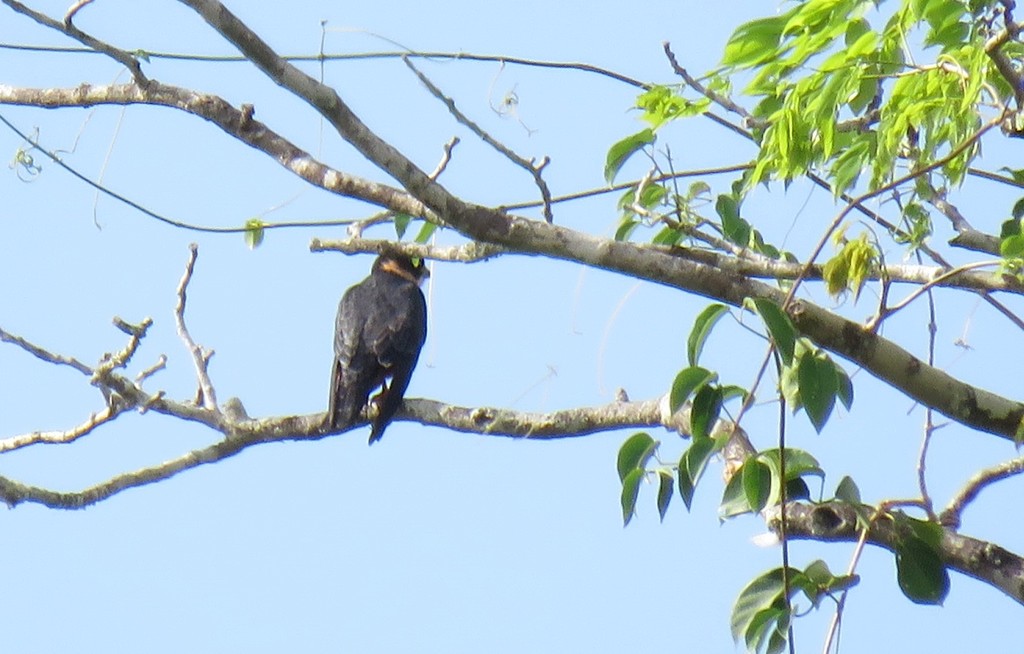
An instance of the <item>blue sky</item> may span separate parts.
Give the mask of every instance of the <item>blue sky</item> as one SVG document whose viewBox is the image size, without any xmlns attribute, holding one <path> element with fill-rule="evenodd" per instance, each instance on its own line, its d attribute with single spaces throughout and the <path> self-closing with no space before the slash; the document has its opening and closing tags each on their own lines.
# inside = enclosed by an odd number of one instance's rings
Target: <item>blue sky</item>
<svg viewBox="0 0 1024 654">
<path fill-rule="evenodd" d="M 210 651 L 493 652 L 598 652 L 640 648 L 734 652 L 727 622 L 732 601 L 749 579 L 779 563 L 780 551 L 751 544 L 764 525 L 750 516 L 719 525 L 719 467 L 713 465 L 689 515 L 678 502 L 659 525 L 651 487 L 643 488 L 637 519 L 622 529 L 614 455 L 629 431 L 542 443 L 460 434 L 398 422 L 370 449 L 364 429 L 318 442 L 265 445 L 72 513 L 25 505 L 0 513 L 5 649 L 12 652 Z M 195 392 L 191 364 L 173 328 L 174 293 L 192 240 L 201 247 L 186 314 L 194 339 L 216 351 L 210 370 L 221 400 L 238 395 L 253 416 L 307 414 L 325 409 L 334 313 L 342 290 L 366 276 L 371 258 L 308 252 L 310 238 L 341 238 L 343 227 L 270 232 L 261 248 L 249 252 L 240 235 L 214 236 L 172 229 L 108 199 L 43 161 L 43 173 L 27 184 L 10 169 L 0 170 L 0 328 L 90 363 L 125 342 L 109 321 L 155 319 L 133 371 L 168 355 L 168 367 L 148 383 L 182 400 Z M 511 256 L 476 265 L 437 264 L 430 289 L 430 336 L 408 394 L 459 404 L 539 411 L 607 403 L 621 386 L 636 400 L 658 397 L 685 363 L 685 336 L 705 300 L 566 263 Z M 725 13 L 707 3 L 498 3 L 262 3 L 248 1 L 228 5 L 282 53 L 316 54 L 325 20 L 327 53 L 394 50 L 382 36 L 410 48 L 594 63 L 646 81 L 674 82 L 660 45 L 670 40 L 681 62 L 695 73 L 713 67 L 732 28 L 774 5 L 745 3 Z M 238 225 L 254 215 L 269 221 L 361 218 L 373 210 L 315 189 L 198 119 L 162 108 L 42 111 L 0 106 L 1 113 L 93 178 L 167 216 L 204 225 Z M 555 195 L 600 186 L 607 147 L 639 126 L 630 110 L 634 89 L 590 74 L 465 62 L 421 61 L 417 65 L 497 138 L 527 157 L 552 156 L 546 175 Z M 453 134 L 463 139 L 441 181 L 470 201 L 501 205 L 536 199 L 531 179 L 455 124 L 398 60 L 330 63 L 324 75 L 368 125 L 429 171 Z M 897 590 L 891 554 L 868 549 L 858 571 L 865 578 L 849 600 L 842 641 L 849 652 L 878 646 L 880 632 L 892 651 L 1000 651 L 1001 632 L 963 625 L 1011 625 L 1019 609 L 995 590 L 956 574 L 945 608 L 913 606 Z M 791 444 L 811 451 L 827 469 L 826 495 L 845 473 L 855 476 L 866 499 L 912 496 L 923 412 L 864 373 L 855 374 L 857 401 L 817 436 L 802 415 L 792 420 Z M 29 483 L 73 491 L 209 443 L 217 434 L 161 416 L 129 414 L 74 445 L 38 446 L 3 456 L 0 474 Z M 343 171 L 384 179 L 301 105 L 248 65 L 154 61 L 144 69 L 156 79 L 256 105 L 256 117 Z M 0 438 L 38 429 L 66 429 L 102 407 L 99 395 L 75 372 L 42 364 L 15 347 L 0 347 Z M 128 50 L 234 54 L 202 21 L 178 3 L 93 3 L 80 12 L 76 25 Z M 973 299 L 940 293 L 939 366 L 1011 397 L 1018 389 L 1004 350 L 1008 327 Z M 757 192 L 747 204 L 748 217 L 774 241 L 801 253 L 834 212 L 830 198 L 798 183 L 786 192 Z M 35 86 L 127 81 L 116 65 L 101 57 L 0 52 L 0 84 Z M 949 426 L 933 441 L 930 482 L 941 503 L 978 467 L 1014 456 L 1006 442 Z M 678 170 L 742 162 L 754 154 L 748 143 L 697 119 L 666 132 Z M 703 356 L 729 383 L 750 384 L 764 347 L 734 321 L 723 321 Z M 1020 532 L 1002 513 L 1024 490 L 1018 478 L 989 490 L 966 516 L 964 531 L 1021 551 Z M 614 195 L 557 206 L 556 222 L 597 234 L 612 235 L 617 221 Z M 63 44 L 67 42 L 4 9 L 0 43 Z M 1013 198 L 988 187 L 985 194 L 960 198 L 985 229 L 995 229 Z M 887 324 L 887 334 L 923 354 L 925 313 L 921 303 Z M 794 543 L 797 564 L 824 557 L 835 572 L 846 568 L 853 547 Z M 774 443 L 776 407 L 765 403 L 744 424 L 759 448 Z M 798 651 L 820 651 L 826 613 L 798 622 Z M 521 124 L 488 108 L 514 90 Z M 657 433 L 666 462 L 676 459 L 685 444 L 669 433 Z M 0 130 L 0 147 L 10 160 L 22 141 Z M 60 17 L 67 2 L 38 2 L 32 6 Z M 838 308 L 862 319 L 874 308 L 864 304 Z M 966 353 L 951 344 L 965 332 L 974 349 Z M 621 178 L 646 172 L 638 161 Z M 720 193 L 732 179 L 709 180 Z M 833 306 L 818 287 L 810 297 Z"/>
</svg>

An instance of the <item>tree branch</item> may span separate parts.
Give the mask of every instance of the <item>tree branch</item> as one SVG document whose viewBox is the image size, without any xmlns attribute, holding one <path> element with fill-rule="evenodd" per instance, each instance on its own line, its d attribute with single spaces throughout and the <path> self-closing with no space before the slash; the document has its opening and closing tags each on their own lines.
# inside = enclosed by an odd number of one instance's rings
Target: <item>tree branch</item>
<svg viewBox="0 0 1024 654">
<path fill-rule="evenodd" d="M 194 341 L 189 332 L 184 317 L 187 294 L 187 287 L 191 279 L 198 254 L 198 246 L 195 242 L 189 245 L 190 252 L 184 273 L 177 288 L 177 300 L 174 310 L 176 328 L 179 336 L 183 342 L 193 361 L 198 384 L 197 404 L 207 409 L 214 411 L 218 410 L 215 391 L 208 372 L 208 364 L 213 351 L 206 351 Z"/>
<path fill-rule="evenodd" d="M 991 585 L 1019 603 L 1024 604 L 1024 558 L 992 543 L 961 535 L 950 529 L 944 527 L 938 549 L 944 564 L 950 568 Z M 787 536 L 792 539 L 811 540 L 826 542 L 856 542 L 863 534 L 858 525 L 857 507 L 843 502 L 834 501 L 822 504 L 792 503 L 786 505 Z M 893 551 L 907 535 L 901 529 L 897 520 L 883 519 L 873 521 L 867 533 L 868 543 Z M 766 520 L 770 529 L 778 533 L 781 509 L 777 506 L 766 511 Z"/>
<path fill-rule="evenodd" d="M 2 2 L 16 12 L 24 15 L 45 26 L 60 32 L 90 48 L 106 55 L 128 68 L 136 83 L 143 87 L 147 85 L 149 81 L 142 71 L 138 59 L 124 50 L 118 49 L 83 32 L 73 25 L 71 21 L 77 8 L 68 12 L 64 22 L 57 21 L 41 13 L 37 12 L 14 0 L 2 0 Z"/>
<path fill-rule="evenodd" d="M 427 77 L 416 67 L 408 57 L 403 57 L 403 61 L 413 72 L 430 93 L 442 102 L 457 121 L 469 129 L 486 143 L 517 165 L 528 171 L 533 178 L 541 194 L 543 206 L 543 213 L 547 222 L 553 222 L 553 216 L 551 208 L 552 200 L 552 195 L 542 175 L 542 170 L 551 160 L 547 157 L 543 157 L 540 163 L 525 159 L 503 144 L 489 134 L 457 108 L 454 100 L 447 96 Z M 436 180 L 436 175 L 431 177 Z"/>
<path fill-rule="evenodd" d="M 60 492 L 28 485 L 0 476 L 0 499 L 12 507 L 24 502 L 36 503 L 59 509 L 77 509 L 102 501 L 124 490 L 164 480 L 191 468 L 224 460 L 252 446 L 264 443 L 321 439 L 338 432 L 323 432 L 325 414 L 254 419 L 228 416 L 244 416 L 244 410 L 216 411 L 146 395 L 123 378 L 113 374 L 106 381 L 125 395 L 133 406 L 143 400 L 150 400 L 150 409 L 179 418 L 200 422 L 224 434 L 224 439 L 166 462 L 120 475 L 84 490 L 75 492 Z M 572 438 L 616 429 L 665 425 L 674 429 L 677 423 L 664 417 L 658 400 L 639 402 L 616 402 L 602 406 L 572 409 L 543 414 L 525 413 L 490 407 L 467 408 L 424 399 L 406 399 L 395 419 L 472 434 L 541 440 Z M 20 442 L 28 436 L 15 436 L 0 443 Z M 364 419 L 342 431 L 347 431 L 367 424 Z M 230 405 L 237 406 L 237 401 L 228 400 Z"/>
<path fill-rule="evenodd" d="M 426 216 L 427 211 L 423 204 L 400 189 L 352 176 L 327 166 L 259 121 L 215 95 L 205 94 L 152 81 L 144 89 L 134 84 L 96 86 L 85 84 L 72 89 L 64 88 L 39 89 L 21 88 L 0 84 L 0 104 L 31 106 L 47 108 L 68 107 L 88 107 L 103 104 L 144 104 L 174 108 L 208 120 L 233 137 L 270 156 L 286 169 L 313 185 L 328 191 L 414 216 Z"/>
</svg>

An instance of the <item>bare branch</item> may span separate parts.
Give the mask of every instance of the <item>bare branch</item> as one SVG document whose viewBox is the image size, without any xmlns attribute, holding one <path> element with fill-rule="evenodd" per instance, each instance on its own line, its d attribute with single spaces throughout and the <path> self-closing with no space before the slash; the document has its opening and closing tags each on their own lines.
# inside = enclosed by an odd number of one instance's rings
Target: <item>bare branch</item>
<svg viewBox="0 0 1024 654">
<path fill-rule="evenodd" d="M 951 501 L 940 517 L 941 523 L 955 529 L 959 527 L 962 513 L 969 504 L 974 501 L 983 489 L 993 483 L 1019 474 L 1024 473 L 1024 457 L 1020 457 L 980 471 L 973 476 L 964 487 Z"/>
<path fill-rule="evenodd" d="M 307 182 L 331 192 L 354 198 L 414 216 L 426 216 L 428 212 L 422 203 L 399 189 L 349 175 L 323 164 L 308 153 L 254 119 L 216 95 L 204 94 L 152 81 L 144 89 L 134 84 L 93 86 L 85 84 L 72 89 L 60 88 L 42 89 L 20 88 L 0 84 L 0 104 L 24 105 L 48 108 L 67 107 L 87 107 L 102 104 L 147 104 L 175 108 L 208 120 L 230 135 L 273 158 L 281 165 Z M 162 221 L 189 229 L 203 229 L 156 215 L 135 203 L 101 188 L 99 189 Z M 67 166 L 63 161 L 40 147 L 52 160 L 88 183 L 95 184 Z M 244 227 L 225 229 L 206 229 L 202 231 L 244 231 Z M 25 140 L 37 146 L 32 140 L 22 135 Z"/>
<path fill-rule="evenodd" d="M 96 413 L 91 414 L 85 422 L 69 430 L 59 431 L 34 432 L 10 437 L 0 440 L 0 454 L 37 444 L 64 444 L 73 442 L 90 433 L 98 427 L 111 421 L 132 407 L 123 402 L 113 402 L 104 409 Z"/>
<path fill-rule="evenodd" d="M 64 34 L 90 48 L 106 55 L 127 67 L 137 84 L 144 87 L 148 84 L 148 79 L 143 73 L 138 59 L 127 52 L 103 42 L 80 30 L 71 23 L 71 19 L 77 9 L 69 11 L 64 22 L 57 21 L 41 13 L 37 12 L 14 0 L 2 0 L 2 2 L 15 11 L 29 17 L 41 24 Z"/>
<path fill-rule="evenodd" d="M 93 0 L 77 0 L 68 10 L 65 15 L 64 20 L 65 24 L 70 25 L 72 22 L 75 15 L 85 6 L 93 2 Z"/>
<path fill-rule="evenodd" d="M 541 174 L 543 169 L 551 161 L 546 156 L 538 163 L 525 159 L 494 138 L 459 110 L 456 106 L 454 100 L 447 96 L 435 85 L 406 57 L 402 60 L 414 73 L 429 91 L 444 104 L 459 123 L 464 125 L 474 133 L 482 140 L 517 165 L 528 171 L 533 177 L 542 197 L 544 215 L 547 222 L 551 223 L 553 218 L 551 207 L 552 196 L 548 187 Z"/>
<path fill-rule="evenodd" d="M 459 246 L 439 246 L 409 242 L 398 243 L 385 240 L 356 238 L 340 241 L 323 241 L 314 237 L 310 244 L 310 252 L 338 251 L 347 254 L 378 254 L 384 246 L 409 257 L 443 261 L 467 263 L 482 261 L 511 252 L 499 246 L 472 241 Z"/>
<path fill-rule="evenodd" d="M 223 433 L 226 437 L 217 443 L 198 449 L 166 462 L 123 474 L 79 492 L 59 492 L 27 485 L 0 476 L 0 499 L 11 506 L 26 502 L 38 503 L 52 508 L 75 509 L 87 506 L 108 498 L 121 491 L 167 479 L 185 470 L 226 459 L 251 446 L 263 443 L 302 440 L 317 440 L 329 435 L 323 432 L 324 414 L 250 420 L 233 420 L 222 414 L 156 398 L 151 408 L 180 418 L 197 420 Z M 573 409 L 545 414 L 533 414 L 493 408 L 465 408 L 422 399 L 406 399 L 396 418 L 468 433 L 540 440 L 578 437 L 603 431 L 632 427 L 650 427 L 664 424 L 659 400 L 640 402 L 616 402 L 604 406 Z M 114 386 L 124 382 L 114 379 Z M 348 428 L 360 426 L 364 421 Z"/>
<path fill-rule="evenodd" d="M 182 340 L 191 356 L 195 367 L 199 391 L 196 404 L 212 411 L 218 411 L 215 392 L 208 373 L 208 363 L 213 351 L 206 351 L 193 340 L 186 326 L 184 316 L 187 287 L 191 279 L 198 254 L 198 245 L 194 243 L 189 245 L 190 252 L 184 273 L 177 288 L 177 301 L 174 312 L 178 335 Z"/>
<path fill-rule="evenodd" d="M 11 334 L 0 328 L 0 342 L 6 342 L 14 344 L 40 359 L 44 361 L 58 365 L 65 365 L 71 367 L 85 375 L 92 376 L 94 372 L 92 368 L 72 357 L 55 354 L 43 348 L 33 344 L 21 337 Z"/>
<path fill-rule="evenodd" d="M 710 90 L 690 75 L 686 69 L 679 64 L 669 42 L 665 41 L 663 45 L 663 50 L 674 72 L 681 77 L 688 86 L 724 109 L 741 117 L 746 127 L 754 127 L 763 126 L 763 121 L 758 121 L 744 108 L 727 97 Z"/>
<path fill-rule="evenodd" d="M 166 367 L 167 359 L 166 355 L 160 355 L 156 363 L 149 367 L 139 372 L 135 379 L 135 384 L 140 386 L 147 379 Z"/>
</svg>

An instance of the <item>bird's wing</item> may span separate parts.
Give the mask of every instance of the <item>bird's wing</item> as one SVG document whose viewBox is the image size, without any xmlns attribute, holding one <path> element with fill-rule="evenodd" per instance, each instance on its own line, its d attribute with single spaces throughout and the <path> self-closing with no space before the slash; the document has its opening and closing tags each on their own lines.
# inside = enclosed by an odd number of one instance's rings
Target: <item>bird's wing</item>
<svg viewBox="0 0 1024 654">
<path fill-rule="evenodd" d="M 379 439 L 401 404 L 426 336 L 426 305 L 421 291 L 414 285 L 405 284 L 388 295 L 389 301 L 388 314 L 391 320 L 374 325 L 368 337 L 369 345 L 379 363 L 391 378 L 391 382 L 377 399 L 378 411 L 374 418 L 370 438 L 371 444 Z"/>
<path fill-rule="evenodd" d="M 335 356 L 333 361 L 329 405 L 330 426 L 334 429 L 349 425 L 357 419 L 371 392 L 382 372 L 374 354 L 368 347 L 366 340 L 367 326 L 376 310 L 377 289 L 375 280 L 371 277 L 347 290 L 340 301 L 336 322 L 334 345 Z"/>
</svg>

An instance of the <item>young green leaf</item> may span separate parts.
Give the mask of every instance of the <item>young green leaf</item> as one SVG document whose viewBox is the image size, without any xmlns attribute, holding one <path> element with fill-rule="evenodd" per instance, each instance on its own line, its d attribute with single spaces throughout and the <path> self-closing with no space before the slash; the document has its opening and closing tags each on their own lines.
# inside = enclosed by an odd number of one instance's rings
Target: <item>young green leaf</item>
<svg viewBox="0 0 1024 654">
<path fill-rule="evenodd" d="M 626 440 L 620 448 L 617 459 L 617 468 L 620 480 L 624 481 L 631 472 L 638 469 L 643 470 L 647 461 L 660 443 L 645 432 L 638 432 Z"/>
<path fill-rule="evenodd" d="M 264 237 L 264 227 L 265 223 L 259 218 L 252 218 L 246 221 L 244 235 L 246 244 L 250 250 L 257 248 L 262 244 Z"/>
<path fill-rule="evenodd" d="M 437 229 L 438 225 L 436 223 L 425 221 L 416 236 L 414 241 L 421 244 L 426 243 L 433 235 Z"/>
<path fill-rule="evenodd" d="M 739 216 L 739 202 L 733 195 L 718 195 L 716 202 L 716 211 L 720 216 L 723 235 L 731 242 L 742 247 L 750 246 L 751 227 L 749 222 Z"/>
<path fill-rule="evenodd" d="M 408 226 L 412 220 L 412 216 L 404 213 L 396 213 L 393 220 L 397 238 L 400 240 L 403 238 Z"/>
<path fill-rule="evenodd" d="M 728 308 L 724 305 L 715 303 L 708 306 L 699 314 L 695 320 L 688 339 L 687 346 L 688 361 L 691 366 L 696 366 L 707 338 L 715 325 L 722 316 L 728 312 Z"/>
<path fill-rule="evenodd" d="M 668 471 L 663 469 L 658 471 L 659 479 L 659 486 L 657 499 L 657 503 L 660 519 L 663 522 L 665 516 L 672 498 L 675 485 L 673 475 Z"/>
<path fill-rule="evenodd" d="M 652 129 L 646 128 L 638 133 L 628 136 L 611 146 L 607 154 L 604 177 L 610 185 L 621 168 L 630 157 L 645 146 L 653 144 L 656 138 Z"/>
</svg>

